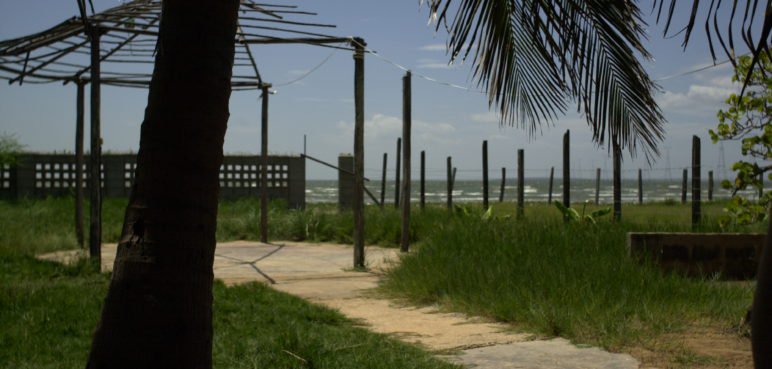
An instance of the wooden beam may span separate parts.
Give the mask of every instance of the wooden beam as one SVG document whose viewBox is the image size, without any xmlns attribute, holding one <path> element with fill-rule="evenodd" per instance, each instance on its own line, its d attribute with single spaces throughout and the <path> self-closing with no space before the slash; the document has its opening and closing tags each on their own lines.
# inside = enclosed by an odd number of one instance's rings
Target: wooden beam
<svg viewBox="0 0 772 369">
<path fill-rule="evenodd" d="M 83 180 L 84 174 L 83 170 L 84 160 L 84 128 L 85 106 L 85 83 L 77 82 L 76 113 L 75 157 L 75 229 L 77 242 L 80 248 L 85 248 L 83 205 L 83 199 L 84 195 L 83 188 Z"/>
<path fill-rule="evenodd" d="M 262 89 L 261 133 L 261 160 L 260 183 L 261 190 L 260 193 L 260 231 L 260 240 L 264 243 L 268 243 L 268 183 L 267 179 L 268 171 L 268 129 L 270 85 L 263 84 Z"/>
<path fill-rule="evenodd" d="M 692 226 L 695 227 L 699 225 L 701 221 L 701 142 L 698 136 L 694 135 L 692 141 Z"/>
<path fill-rule="evenodd" d="M 411 95 L 411 72 L 408 70 L 403 78 L 403 130 L 402 134 L 403 144 L 403 174 L 402 197 L 401 205 L 402 209 L 401 240 L 401 252 L 406 252 L 409 250 L 410 234 L 410 206 L 411 184 L 411 132 L 412 118 Z"/>
<path fill-rule="evenodd" d="M 90 90 L 91 94 L 90 111 L 91 134 L 90 169 L 90 223 L 89 254 L 98 271 L 101 263 L 101 251 L 102 225 L 101 212 L 102 208 L 101 173 L 101 92 L 100 75 L 101 71 L 100 48 L 100 33 L 98 29 L 92 27 L 91 38 L 91 77 Z"/>
<path fill-rule="evenodd" d="M 360 38 L 356 38 L 352 40 L 352 45 L 355 49 L 354 56 L 355 65 L 354 78 L 355 121 L 354 140 L 354 163 L 355 181 L 353 202 L 354 224 L 353 240 L 354 242 L 354 268 L 365 268 L 364 233 L 364 123 L 364 60 L 366 43 Z"/>
<path fill-rule="evenodd" d="M 487 210 L 489 207 L 489 189 L 488 166 L 488 144 L 487 140 L 484 140 L 482 146 L 482 178 L 483 206 L 483 210 Z"/>
</svg>

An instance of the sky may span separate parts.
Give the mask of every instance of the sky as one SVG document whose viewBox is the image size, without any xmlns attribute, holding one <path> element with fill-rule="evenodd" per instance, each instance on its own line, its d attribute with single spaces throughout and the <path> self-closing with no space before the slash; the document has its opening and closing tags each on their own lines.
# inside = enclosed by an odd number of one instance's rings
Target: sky
<svg viewBox="0 0 772 369">
<path fill-rule="evenodd" d="M 397 138 L 402 134 L 402 71 L 396 64 L 413 71 L 413 177 L 417 179 L 419 151 L 426 150 L 428 178 L 444 179 L 446 157 L 452 156 L 460 179 L 481 178 L 482 142 L 488 140 L 490 173 L 495 179 L 502 167 L 515 174 L 517 149 L 525 149 L 526 177 L 546 177 L 552 165 L 561 174 L 563 132 L 571 130 L 572 177 L 592 178 L 597 167 L 602 169 L 604 180 L 611 177 L 612 162 L 607 148 L 595 146 L 585 120 L 572 105 L 568 114 L 532 135 L 517 127 L 501 126 L 485 95 L 477 91 L 471 72 L 471 62 L 450 67 L 445 49 L 447 34 L 428 23 L 430 13 L 415 0 L 273 0 L 278 4 L 293 4 L 319 15 L 304 20 L 338 25 L 327 32 L 339 36 L 361 36 L 376 53 L 366 56 L 365 95 L 365 176 L 379 178 L 383 152 L 389 153 L 389 177 L 393 176 Z M 664 39 L 661 25 L 655 24 L 648 0 L 640 3 L 649 25 L 647 47 L 654 59 L 643 63 L 652 78 L 662 86 L 656 98 L 667 120 L 665 140 L 659 146 L 662 155 L 649 165 L 642 154 L 632 159 L 626 152 L 623 164 L 623 178 L 634 178 L 641 167 L 645 178 L 680 179 L 681 170 L 690 165 L 692 135 L 702 138 L 703 171 L 714 170 L 719 180 L 731 175 L 720 171 L 722 146 L 726 168 L 741 158 L 738 143 L 712 144 L 707 130 L 716 126 L 716 112 L 725 106 L 723 100 L 738 89 L 731 81 L 732 69 L 728 63 L 686 75 L 680 75 L 713 64 L 704 33 L 697 27 L 687 49 L 683 50 L 680 38 Z M 252 47 L 264 80 L 276 86 L 270 102 L 269 152 L 292 156 L 303 152 L 303 136 L 307 136 L 307 154 L 334 163 L 340 153 L 353 153 L 353 60 L 350 52 L 304 45 L 282 46 L 273 45 Z M 45 152 L 74 152 L 75 86 L 60 84 L 10 86 L 4 82 L 0 86 L 0 132 L 15 134 L 27 150 Z M 148 91 L 104 86 L 102 92 L 103 152 L 136 152 Z M 0 41 L 40 31 L 77 14 L 76 0 L 0 0 Z M 259 154 L 260 132 L 260 104 L 258 91 L 234 92 L 230 104 L 231 115 L 225 142 L 225 153 Z M 333 179 L 338 175 L 330 168 L 307 162 L 307 179 Z M 97 12 L 121 4 L 120 0 L 93 0 Z M 431 82 L 420 77 L 426 76 L 444 83 Z M 721 53 L 718 62 L 726 60 Z M 739 46 L 738 53 L 747 52 Z M 467 87 L 462 89 L 447 84 Z"/>
</svg>

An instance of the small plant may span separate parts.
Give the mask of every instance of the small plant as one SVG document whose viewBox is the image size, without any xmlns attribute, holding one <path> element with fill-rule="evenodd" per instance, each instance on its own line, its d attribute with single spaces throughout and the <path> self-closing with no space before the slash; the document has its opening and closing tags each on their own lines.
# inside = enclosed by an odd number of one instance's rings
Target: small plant
<svg viewBox="0 0 772 369">
<path fill-rule="evenodd" d="M 590 201 L 585 201 L 583 205 L 581 214 L 574 209 L 564 205 L 559 201 L 554 201 L 555 206 L 560 210 L 563 215 L 564 219 L 571 221 L 575 221 L 579 222 L 592 224 L 596 224 L 598 219 L 599 218 L 608 214 L 611 212 L 611 208 L 604 208 L 594 211 L 589 214 L 585 214 L 587 203 Z"/>
</svg>

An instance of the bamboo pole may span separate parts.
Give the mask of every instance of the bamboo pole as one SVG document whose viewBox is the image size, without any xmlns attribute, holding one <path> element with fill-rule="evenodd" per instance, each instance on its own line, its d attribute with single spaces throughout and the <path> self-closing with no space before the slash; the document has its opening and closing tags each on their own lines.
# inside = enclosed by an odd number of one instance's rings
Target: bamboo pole
<svg viewBox="0 0 772 369">
<path fill-rule="evenodd" d="M 400 199 L 401 177 L 401 153 L 402 139 L 398 137 L 396 147 L 396 158 L 395 181 L 395 198 L 394 207 L 397 208 L 399 207 Z"/>
<path fill-rule="evenodd" d="M 562 180 L 563 182 L 563 204 L 566 208 L 570 207 L 570 130 L 567 130 L 563 138 L 563 176 Z"/>
<path fill-rule="evenodd" d="M 354 154 L 355 184 L 353 201 L 354 207 L 353 211 L 354 215 L 354 232 L 353 236 L 354 246 L 354 268 L 365 268 L 364 233 L 364 112 L 364 49 L 366 45 L 364 40 L 360 38 L 355 38 L 352 43 L 355 49 L 354 53 L 355 69 L 354 77 L 355 113 Z"/>
<path fill-rule="evenodd" d="M 420 207 L 422 211 L 425 207 L 425 151 L 421 150 L 420 169 Z"/>
<path fill-rule="evenodd" d="M 100 36 L 100 30 L 95 27 L 90 27 L 91 50 L 91 78 L 90 91 L 91 95 L 90 108 L 91 137 L 90 164 L 90 221 L 89 254 L 98 271 L 101 266 L 101 251 L 102 225 L 101 212 L 102 208 L 101 175 L 101 89 Z"/>
<path fill-rule="evenodd" d="M 638 168 L 638 201 L 639 205 L 644 203 L 643 202 L 643 186 L 642 173 L 642 169 Z"/>
<path fill-rule="evenodd" d="M 388 154 L 384 152 L 383 156 L 382 171 L 381 184 L 380 203 L 379 205 L 381 209 L 383 209 L 385 204 L 386 182 L 387 178 L 387 164 Z"/>
<path fill-rule="evenodd" d="M 600 182 L 601 180 L 601 168 L 596 168 L 596 183 L 595 200 L 595 204 L 598 205 L 599 203 Z"/>
<path fill-rule="evenodd" d="M 613 143 L 613 214 L 614 220 L 618 222 L 621 221 L 622 212 L 621 205 L 621 149 L 617 143 Z"/>
<path fill-rule="evenodd" d="M 409 250 L 410 208 L 411 182 L 411 126 L 412 122 L 411 101 L 411 72 L 407 71 L 403 79 L 403 139 L 404 143 L 403 148 L 403 155 L 404 161 L 403 166 L 402 207 L 401 247 L 401 252 L 406 252 Z"/>
<path fill-rule="evenodd" d="M 553 185 L 554 181 L 554 167 L 551 167 L 550 170 L 549 180 L 548 191 L 548 204 L 552 204 Z"/>
<path fill-rule="evenodd" d="M 517 213 L 518 217 L 522 217 L 524 214 L 524 149 L 518 149 L 518 156 L 517 181 L 518 185 L 517 204 Z"/>
<path fill-rule="evenodd" d="M 701 220 L 701 142 L 698 136 L 694 135 L 692 141 L 692 226 L 694 227 L 700 224 Z"/>
<path fill-rule="evenodd" d="M 488 160 L 488 143 L 485 139 L 482 144 L 482 170 L 483 174 L 482 178 L 483 196 L 483 210 L 487 210 L 489 207 L 489 195 Z"/>
<path fill-rule="evenodd" d="M 505 190 L 506 180 L 506 168 L 502 166 L 501 170 L 502 176 L 501 180 L 500 187 L 499 201 L 500 203 L 504 201 Z"/>
<path fill-rule="evenodd" d="M 84 193 L 83 179 L 84 175 L 83 169 L 84 161 L 84 127 L 85 105 L 85 83 L 81 81 L 77 81 L 76 114 L 76 128 L 75 151 L 75 229 L 77 242 L 80 248 L 85 248 L 83 203 Z"/>
<path fill-rule="evenodd" d="M 260 196 L 260 240 L 264 243 L 268 243 L 268 183 L 267 179 L 268 171 L 268 114 L 269 104 L 270 84 L 262 84 L 262 101 L 261 124 L 261 147 Z"/>
<path fill-rule="evenodd" d="M 452 210 L 452 205 L 453 207 L 452 200 L 453 181 L 452 166 L 452 159 L 449 155 L 446 160 L 447 168 L 447 206 L 448 210 Z"/>
<path fill-rule="evenodd" d="M 708 201 L 713 201 L 714 180 L 713 176 L 713 172 L 712 170 L 708 172 Z"/>
<path fill-rule="evenodd" d="M 687 169 L 683 169 L 682 180 L 682 189 L 681 202 L 682 204 L 686 204 L 687 200 L 687 187 L 688 175 L 688 171 Z"/>
</svg>

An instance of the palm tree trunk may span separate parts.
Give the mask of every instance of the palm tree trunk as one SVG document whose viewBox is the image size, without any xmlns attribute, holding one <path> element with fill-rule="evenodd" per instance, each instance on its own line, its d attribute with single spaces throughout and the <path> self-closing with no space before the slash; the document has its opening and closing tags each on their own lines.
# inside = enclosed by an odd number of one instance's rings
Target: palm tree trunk
<svg viewBox="0 0 772 369">
<path fill-rule="evenodd" d="M 238 0 L 164 0 L 154 72 L 142 126 L 135 181 L 127 209 L 110 287 L 94 337 L 87 368 L 211 368 L 212 332 L 212 284 L 219 185 L 218 172 L 223 159 L 223 142 L 227 124 Z"/>
</svg>

